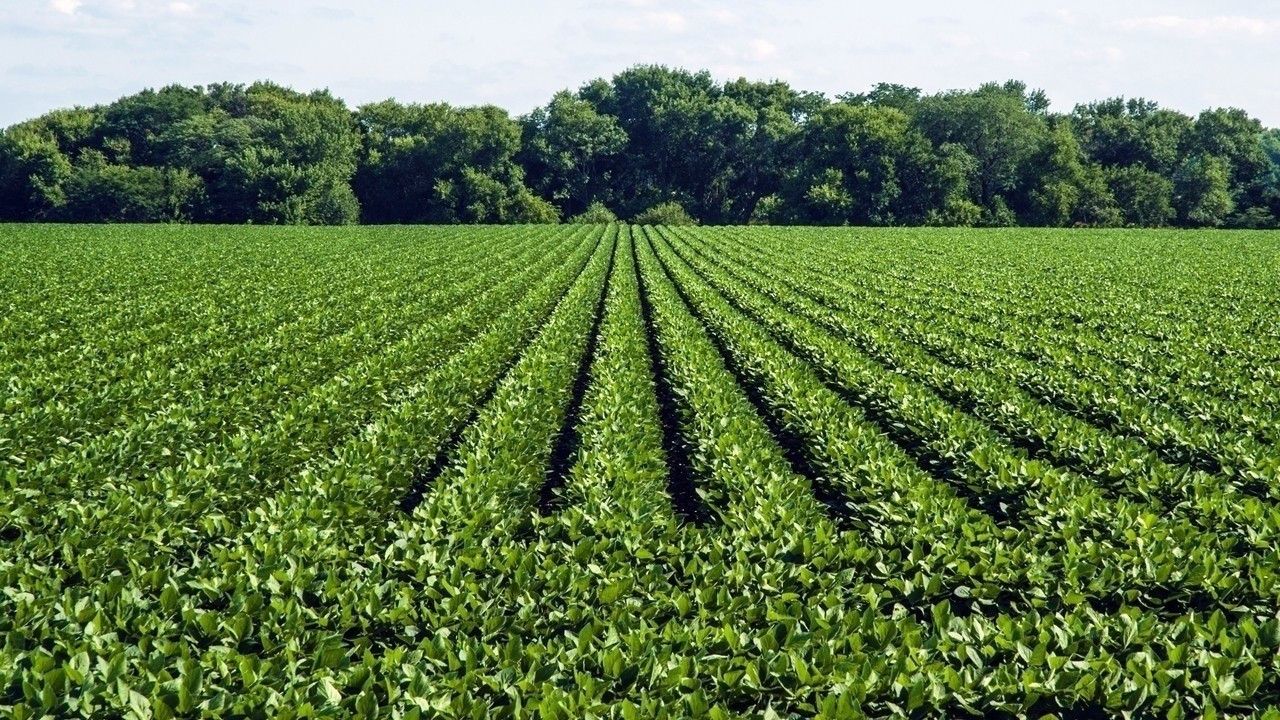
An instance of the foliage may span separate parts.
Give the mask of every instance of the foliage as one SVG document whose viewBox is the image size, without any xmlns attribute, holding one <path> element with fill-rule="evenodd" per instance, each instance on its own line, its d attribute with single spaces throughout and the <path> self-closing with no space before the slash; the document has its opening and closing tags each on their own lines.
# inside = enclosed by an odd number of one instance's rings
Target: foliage
<svg viewBox="0 0 1280 720">
<path fill-rule="evenodd" d="M 916 122 L 923 133 L 937 145 L 956 142 L 974 158 L 976 171 L 973 178 L 976 194 L 972 199 L 988 209 L 988 217 L 1003 217 L 1003 210 L 996 206 L 997 198 L 1003 198 L 1019 187 L 1018 180 L 1026 164 L 1044 140 L 1047 131 L 1045 117 L 1038 105 L 1038 96 L 1027 92 L 1025 85 L 1012 81 L 1001 85 L 989 83 L 974 91 L 953 91 L 925 98 L 915 112 Z"/>
<path fill-rule="evenodd" d="M 1217 157 L 1197 155 L 1188 159 L 1179 170 L 1175 178 L 1175 205 L 1182 223 L 1194 226 L 1221 226 L 1235 207 L 1230 191 L 1229 178 L 1229 167 L 1225 161 Z"/>
<path fill-rule="evenodd" d="M 348 184 L 357 167 L 358 140 L 353 122 L 343 103 L 324 91 L 303 96 L 273 85 L 258 83 L 246 89 L 244 101 L 250 122 L 249 145 L 228 160 L 228 174 L 222 179 L 240 189 L 241 197 L 250 196 L 255 200 L 249 213 L 252 221 L 273 224 L 353 224 L 359 219 L 359 206 Z"/>
<path fill-rule="evenodd" d="M 522 119 L 523 137 L 520 160 L 528 175 L 531 187 L 542 196 L 552 201 L 566 214 L 583 214 L 606 196 L 610 183 L 609 161 L 627 146 L 627 136 L 613 116 L 598 114 L 591 104 L 566 92 L 557 93 L 545 109 L 540 108 Z"/>
<path fill-rule="evenodd" d="M 1071 114 L 1072 124 L 1080 139 L 1080 145 L 1088 156 L 1104 166 L 1121 168 L 1140 167 L 1167 176 L 1176 170 L 1185 144 L 1193 129 L 1193 119 L 1176 111 L 1160 108 L 1157 103 L 1141 98 L 1113 98 L 1108 100 L 1077 106 Z"/>
<path fill-rule="evenodd" d="M 190 219 L 202 202 L 204 191 L 202 178 L 183 168 L 134 167 L 107 163 L 102 153 L 87 149 L 64 185 L 68 200 L 62 207 L 50 213 L 50 217 L 70 222 L 177 222 Z"/>
<path fill-rule="evenodd" d="M 598 202 L 628 218 L 672 200 L 700 222 L 714 224 L 1271 227 L 1280 222 L 1280 140 L 1241 109 L 1213 108 L 1191 117 L 1143 98 L 1112 98 L 1053 113 L 1044 93 L 1015 80 L 932 94 L 887 83 L 831 99 L 778 82 L 716 81 L 709 73 L 643 64 L 554 95 L 546 105 L 517 118 L 498 108 L 377 102 L 352 111 L 326 91 L 301 93 L 269 83 L 147 90 L 107 105 L 56 111 L 0 132 L 0 221 L 110 221 L 297 224 L 540 223 L 581 215 Z"/>
<path fill-rule="evenodd" d="M 587 224 L 613 223 L 618 221 L 617 215 L 600 201 L 594 201 L 580 214 L 570 219 L 570 223 Z"/>
<path fill-rule="evenodd" d="M 1262 180 L 1270 195 L 1280 195 L 1280 130 L 1273 129 L 1262 133 L 1259 139 L 1259 143 L 1268 162 L 1268 169 Z"/>
<path fill-rule="evenodd" d="M 929 143 L 910 123 L 908 116 L 900 110 L 867 105 L 838 104 L 823 109 L 810 119 L 803 134 L 800 153 L 805 162 L 791 180 L 790 203 L 794 221 L 803 224 L 842 224 L 873 225 L 918 221 L 925 208 L 919 206 L 919 194 L 906 188 L 929 187 L 934 163 Z"/>
<path fill-rule="evenodd" d="M 1140 166 L 1113 167 L 1106 171 L 1106 180 L 1127 225 L 1146 227 L 1160 227 L 1168 224 L 1175 219 L 1176 214 L 1172 204 L 1173 194 L 1173 183 L 1160 174 Z"/>
<path fill-rule="evenodd" d="M 1039 176 L 1026 179 L 1025 184 L 1030 187 L 1031 215 L 1037 225 L 1052 226 L 1089 225 L 1119 225 L 1120 217 L 1114 196 L 1105 181 L 1104 172 L 1101 167 L 1087 162 L 1069 125 L 1061 122 L 1051 130 L 1039 152 L 1029 164 Z"/>
<path fill-rule="evenodd" d="M 10 220 L 38 220 L 47 219 L 67 202 L 63 185 L 72 173 L 71 162 L 60 152 L 58 140 L 52 133 L 35 123 L 28 123 L 11 128 L 0 135 L 0 217 Z"/>
<path fill-rule="evenodd" d="M 405 105 L 387 101 L 362 107 L 356 115 L 364 137 L 364 158 L 353 184 L 364 209 L 365 223 L 496 223 L 552 221 L 559 213 L 523 185 L 523 171 L 514 158 L 520 147 L 520 126 L 498 107 L 455 108 L 445 104 Z"/>
<path fill-rule="evenodd" d="M 1280 387 L 1274 367 L 1274 272 L 1280 249 L 1275 234 L 1202 231 L 871 229 L 607 225 L 353 228 L 0 226 L 6 379 L 0 427 L 0 712 L 13 717 L 1036 717 L 1277 717 L 1279 698 Z"/>
<path fill-rule="evenodd" d="M 697 221 L 678 203 L 673 201 L 669 201 L 656 204 L 640 213 L 634 218 L 634 222 L 641 225 L 660 225 L 677 226 L 696 225 Z"/>
</svg>

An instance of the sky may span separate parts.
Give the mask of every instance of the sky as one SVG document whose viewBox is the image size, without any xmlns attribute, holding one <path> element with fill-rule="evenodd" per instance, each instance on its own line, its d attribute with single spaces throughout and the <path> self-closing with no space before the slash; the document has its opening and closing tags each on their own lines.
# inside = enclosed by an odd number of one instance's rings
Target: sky
<svg viewBox="0 0 1280 720">
<path fill-rule="evenodd" d="M 785 80 L 794 87 L 829 94 L 864 91 L 877 82 L 895 82 L 933 92 L 1016 78 L 1047 92 L 1054 110 L 1066 112 L 1079 103 L 1116 96 L 1141 96 L 1189 113 L 1220 106 L 1242 107 L 1271 127 L 1280 127 L 1280 3 L 1273 0 L 1076 0 L 1072 2 L 916 0 L 862 2 L 850 0 L 468 0 L 0 0 L 0 128 L 62 106 L 101 104 L 148 87 L 270 80 L 302 90 L 327 88 L 354 106 L 392 97 L 404 102 L 492 103 L 519 115 L 547 102 L 554 92 L 643 63 L 709 70 L 719 79 Z"/>
</svg>

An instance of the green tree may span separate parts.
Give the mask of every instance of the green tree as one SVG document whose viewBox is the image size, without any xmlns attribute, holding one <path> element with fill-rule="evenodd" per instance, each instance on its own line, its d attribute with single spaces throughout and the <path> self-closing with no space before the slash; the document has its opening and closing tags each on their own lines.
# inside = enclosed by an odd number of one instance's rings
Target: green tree
<svg viewBox="0 0 1280 720">
<path fill-rule="evenodd" d="M 1162 175 L 1139 165 L 1106 168 L 1105 175 L 1107 184 L 1116 200 L 1124 224 L 1143 227 L 1159 227 L 1167 225 L 1176 219 L 1177 215 L 1172 203 L 1174 190 L 1173 182 Z"/>
<path fill-rule="evenodd" d="M 1266 130 L 1260 137 L 1259 142 L 1268 161 L 1269 167 L 1263 178 L 1264 194 L 1273 225 L 1280 223 L 1280 129 Z"/>
<path fill-rule="evenodd" d="M 1024 84 L 1011 80 L 1003 85 L 988 82 L 975 91 L 951 91 L 923 98 L 915 117 L 917 125 L 934 144 L 954 143 L 964 148 L 976 164 L 974 200 L 985 209 L 991 222 L 1007 222 L 1005 196 L 1016 193 L 1028 162 L 1041 146 L 1047 130 L 1045 116 L 1047 105 L 1042 92 L 1028 92 Z"/>
<path fill-rule="evenodd" d="M 0 220 L 15 220 L 26 221 L 46 219 L 66 204 L 65 184 L 72 174 L 71 162 L 62 152 L 54 135 L 37 123 L 25 123 L 12 127 L 0 134 Z"/>
<path fill-rule="evenodd" d="M 24 215 L 85 221 L 193 221 L 291 223 L 350 223 L 360 214 L 349 183 L 356 166 L 358 142 L 355 125 L 344 103 L 325 92 L 302 94 L 267 82 L 250 86 L 218 85 L 207 89 L 175 86 L 125 97 L 105 107 L 54 112 L 26 126 L 32 134 L 1 161 L 9 177 L 0 196 L 26 198 Z M 43 138 L 41 147 L 30 144 L 33 137 Z"/>
<path fill-rule="evenodd" d="M 719 86 L 707 72 L 694 73 L 660 66 L 636 66 L 617 75 L 610 81 L 599 80 L 586 85 L 577 93 L 600 113 L 614 117 L 629 139 L 627 149 L 611 162 L 615 204 L 629 214 L 674 198 L 699 218 L 712 222 L 742 222 L 750 217 L 758 200 L 776 191 L 799 120 L 825 101 L 815 95 L 795 92 L 783 83 L 753 83 L 741 80 Z"/>
<path fill-rule="evenodd" d="M 460 223 L 555 222 L 559 212 L 545 200 L 534 195 L 523 183 L 523 169 L 514 161 L 521 141 L 521 127 L 497 107 L 455 108 L 446 104 L 403 105 L 390 100 L 362 107 L 356 114 L 364 134 L 364 159 L 354 181 L 366 223 Z"/>
<path fill-rule="evenodd" d="M 740 223 L 774 213 L 771 207 L 777 201 L 765 199 L 776 197 L 789 174 L 798 162 L 806 124 L 829 103 L 821 94 L 798 91 L 783 82 L 753 82 L 741 79 L 725 83 L 723 90 L 725 100 L 745 109 L 745 114 L 754 115 L 754 120 L 736 127 L 736 134 L 732 135 L 733 146 L 722 172 L 725 210 L 721 216 L 713 219 L 719 222 Z"/>
<path fill-rule="evenodd" d="M 845 173 L 838 168 L 827 168 L 809 178 L 800 201 L 790 204 L 794 219 L 803 224 L 828 225 L 845 225 L 849 223 L 855 204 L 855 200 L 847 189 L 849 183 Z"/>
<path fill-rule="evenodd" d="M 1086 162 L 1070 123 L 1063 121 L 1055 124 L 1046 137 L 1042 147 L 1030 160 L 1022 185 L 1029 195 L 1028 220 L 1033 224 L 1050 226 L 1085 225 L 1113 225 L 1121 223 L 1121 215 L 1101 167 Z"/>
<path fill-rule="evenodd" d="M 81 154 L 66 184 L 67 203 L 53 213 L 55 219 L 72 222 L 177 222 L 189 220 L 200 199 L 204 184 L 200 178 L 184 168 L 133 167 L 109 162 L 105 154 L 98 150 L 86 149 Z"/>
<path fill-rule="evenodd" d="M 1270 129 L 1261 134 L 1259 138 L 1259 145 L 1268 163 L 1268 168 L 1264 176 L 1264 184 L 1272 193 L 1280 194 L 1280 129 Z"/>
<path fill-rule="evenodd" d="M 1183 148 L 1184 155 L 1191 157 L 1198 156 L 1219 158 L 1225 165 L 1228 178 L 1228 191 L 1236 216 L 1227 220 L 1232 225 L 1257 225 L 1257 213 L 1268 214 L 1267 179 L 1271 166 L 1262 144 L 1263 130 L 1260 122 L 1242 110 L 1233 108 L 1216 108 L 1199 114 Z"/>
<path fill-rule="evenodd" d="M 867 93 L 844 93 L 837 98 L 840 102 L 852 105 L 869 105 L 900 110 L 910 116 L 914 115 L 920 104 L 922 94 L 919 88 L 890 83 L 878 83 Z"/>
<path fill-rule="evenodd" d="M 248 88 L 245 95 L 250 142 L 227 160 L 228 174 L 223 183 L 245 190 L 240 196 L 255 199 L 252 207 L 242 207 L 255 222 L 277 224 L 352 224 L 359 220 L 359 205 L 349 183 L 357 168 L 359 140 L 353 120 L 343 103 L 324 91 L 304 95 L 272 84 L 258 83 Z"/>
<path fill-rule="evenodd" d="M 616 202 L 626 211 L 634 213 L 675 196 L 691 203 L 716 161 L 712 154 L 726 152 L 709 126 L 708 110 L 720 91 L 708 72 L 695 73 L 659 66 L 637 66 L 618 74 L 609 82 L 590 83 L 579 91 L 579 97 L 590 103 L 597 112 L 613 117 L 629 139 L 627 150 L 612 164 Z"/>
<path fill-rule="evenodd" d="M 0 220 L 165 221 L 339 224 L 355 222 L 506 223 L 611 218 L 610 207 L 625 217 L 657 211 L 712 223 L 934 224 L 939 225 L 1168 225 L 1271 227 L 1280 223 L 1280 131 L 1268 131 L 1241 109 L 1211 109 L 1191 118 L 1141 98 L 1114 98 L 1078 106 L 1069 115 L 1051 114 L 1045 94 L 1016 81 L 924 96 L 917 88 L 883 82 L 864 93 L 838 95 L 837 103 L 779 82 L 714 81 L 709 74 L 646 64 L 553 96 L 547 105 L 515 121 L 501 108 L 375 103 L 353 112 L 326 91 L 301 93 L 271 83 L 174 86 L 132 94 L 108 105 L 55 111 L 0 132 Z"/>
<path fill-rule="evenodd" d="M 627 145 L 627 134 L 619 127 L 615 118 L 598 113 L 592 105 L 565 91 L 556 94 L 548 105 L 521 119 L 523 130 L 523 145 L 519 154 L 519 160 L 527 174 L 531 188 L 554 203 L 566 214 L 582 212 L 598 197 L 607 197 L 610 175 L 606 161 L 621 152 Z"/>
<path fill-rule="evenodd" d="M 837 103 L 823 108 L 813 116 L 805 127 L 801 147 L 801 162 L 787 195 L 794 221 L 822 224 L 842 224 L 879 225 L 923 220 L 930 207 L 918 197 L 929 184 L 934 165 L 931 146 L 921 133 L 913 128 L 907 115 L 897 108 Z"/>
<path fill-rule="evenodd" d="M 173 125 L 208 114 L 211 102 L 202 89 L 173 85 L 157 91 L 149 89 L 121 99 L 104 108 L 93 128 L 93 146 L 105 151 L 112 146 L 124 152 L 106 153 L 111 162 L 132 165 L 173 165 L 173 160 L 167 156 L 167 146 L 159 140 Z"/>
<path fill-rule="evenodd" d="M 943 143 L 935 152 L 934 169 L 929 180 L 929 186 L 933 199 L 925 217 L 925 225 L 969 227 L 982 223 L 983 209 L 971 199 L 977 195 L 972 188 L 976 186 L 978 169 L 977 161 L 964 147 L 956 143 Z"/>
<path fill-rule="evenodd" d="M 157 149 L 168 165 L 187 169 L 204 180 L 205 195 L 193 218 L 199 221 L 231 223 L 244 222 L 255 217 L 260 189 L 253 185 L 242 170 L 242 165 L 260 143 L 255 136 L 255 120 L 247 115 L 248 109 L 244 86 L 216 86 L 209 91 L 210 102 L 214 104 L 207 113 L 179 121 L 162 131 L 156 139 Z"/>
<path fill-rule="evenodd" d="M 1217 227 L 1223 224 L 1235 208 L 1231 193 L 1229 164 L 1221 158 L 1210 155 L 1189 157 L 1175 176 L 1175 207 L 1180 221 L 1185 225 Z"/>
<path fill-rule="evenodd" d="M 1171 177 L 1181 165 L 1185 140 L 1192 133 L 1194 122 L 1190 117 L 1175 111 L 1160 108 L 1158 104 L 1141 98 L 1114 98 L 1077 106 L 1071 116 L 1074 130 L 1088 160 L 1109 168 L 1138 166 Z"/>
</svg>

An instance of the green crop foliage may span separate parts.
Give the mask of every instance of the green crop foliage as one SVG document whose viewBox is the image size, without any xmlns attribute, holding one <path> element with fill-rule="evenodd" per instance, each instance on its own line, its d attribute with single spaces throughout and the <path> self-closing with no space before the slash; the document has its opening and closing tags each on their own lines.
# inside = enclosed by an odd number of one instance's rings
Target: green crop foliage
<svg viewBox="0 0 1280 720">
<path fill-rule="evenodd" d="M 611 224 L 381 228 L 0 225 L 0 715 L 17 718 L 734 718 L 987 717 L 1280 718 L 1280 236 L 1263 232 L 1104 231 L 643 226 Z"/>
</svg>

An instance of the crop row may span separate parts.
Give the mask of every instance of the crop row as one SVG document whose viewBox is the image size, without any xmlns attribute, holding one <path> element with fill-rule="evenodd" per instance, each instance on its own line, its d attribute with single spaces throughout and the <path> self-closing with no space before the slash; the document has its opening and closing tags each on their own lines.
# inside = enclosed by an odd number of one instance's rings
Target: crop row
<svg viewBox="0 0 1280 720">
<path fill-rule="evenodd" d="M 1276 458 L 1263 423 L 1232 422 L 1225 410 L 1265 404 L 1267 391 L 1234 392 L 1264 375 L 1274 338 L 1257 330 L 1262 306 L 1231 317 L 1231 306 L 1265 296 L 1266 278 L 1184 240 L 1201 265 L 1186 278 L 1141 254 L 1160 248 L 1141 236 L 1129 252 L 1103 238 L 1033 239 L 805 229 L 611 227 L 363 229 L 349 236 L 303 230 L 45 230 L 0 249 L 4 258 L 28 261 L 0 297 L 14 312 L 0 323 L 0 362 L 11 371 L 0 449 L 6 504 L 0 512 L 0 709 L 15 717 L 790 717 L 991 716 L 1280 717 Z M 1206 311 L 1218 318 L 1207 338 L 1185 327 Z M 1215 379 L 1208 358 L 1229 347 L 1237 353 Z M 1180 377 L 1177 393 L 1154 392 L 1164 372 Z M 1188 350 L 1165 366 L 1155 343 Z M 1135 266 L 1155 274 L 1147 283 L 1119 277 Z M 1036 287 L 1033 279 L 1062 273 L 1063 287 Z M 1162 309 L 1147 319 L 1133 298 Z"/>
</svg>

